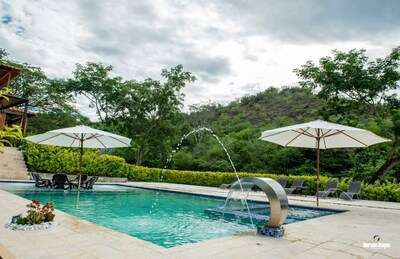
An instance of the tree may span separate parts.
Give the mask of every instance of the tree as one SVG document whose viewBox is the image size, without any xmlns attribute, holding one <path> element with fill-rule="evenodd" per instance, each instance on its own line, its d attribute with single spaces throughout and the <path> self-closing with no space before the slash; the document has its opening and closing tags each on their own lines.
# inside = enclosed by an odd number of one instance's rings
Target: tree
<svg viewBox="0 0 400 259">
<path fill-rule="evenodd" d="M 41 69 L 41 68 L 33 66 L 27 63 L 20 63 L 16 61 L 13 61 L 8 58 L 8 54 L 4 49 L 0 49 L 0 62 L 6 64 L 16 67 L 22 70 L 21 74 L 10 82 L 9 89 L 12 94 L 18 97 L 29 99 L 29 105 L 39 111 L 51 111 L 55 109 L 60 110 L 67 110 L 71 111 L 74 110 L 70 103 L 74 100 L 71 95 L 64 91 L 62 80 L 49 79 Z"/>
<path fill-rule="evenodd" d="M 375 172 L 370 180 L 370 183 L 374 183 L 375 181 L 380 180 L 392 169 L 400 165 L 399 147 L 400 135 L 400 109 L 393 109 L 391 112 L 391 120 L 387 128 L 392 130 L 390 134 L 392 142 L 392 144 L 387 156 L 386 160 L 382 166 Z M 398 173 L 395 176 L 397 180 L 400 180 L 400 173 Z"/>
<path fill-rule="evenodd" d="M 392 145 L 385 162 L 374 174 L 371 178 L 371 182 L 382 179 L 390 169 L 400 164 L 400 160 L 398 147 L 399 139 L 399 130 L 400 126 L 398 112 L 400 102 L 396 94 L 390 91 L 399 89 L 400 71 L 399 73 L 400 59 L 400 46 L 393 49 L 391 53 L 385 58 L 379 58 L 371 62 L 365 54 L 365 50 L 352 50 L 347 53 L 336 50 L 333 51 L 333 57 L 324 57 L 320 59 L 319 66 L 317 66 L 311 61 L 309 61 L 299 69 L 293 70 L 302 81 L 299 82 L 301 86 L 315 90 L 319 89 L 318 96 L 327 100 L 327 107 L 322 110 L 322 114 L 325 118 L 334 117 L 338 120 L 344 120 L 352 124 L 357 124 L 356 121 L 361 121 L 365 124 L 380 123 L 384 123 L 388 117 L 392 118 L 389 128 L 391 132 L 387 132 L 392 137 Z"/>
<path fill-rule="evenodd" d="M 174 115 L 178 113 L 183 101 L 184 95 L 180 92 L 187 84 L 195 81 L 197 79 L 189 72 L 183 71 L 183 66 L 179 65 L 169 70 L 163 69 L 161 75 L 167 80 L 163 83 L 157 80 L 147 79 L 143 82 L 131 81 L 127 81 L 121 84 L 120 88 L 114 92 L 111 105 L 115 111 L 114 124 L 119 126 L 133 141 L 133 148 L 135 152 L 135 161 L 137 165 L 141 165 L 147 155 L 160 159 L 160 155 L 166 150 L 166 139 L 171 136 L 175 127 L 170 123 Z"/>
<path fill-rule="evenodd" d="M 196 129 L 205 127 L 209 127 L 210 123 L 211 123 L 213 111 L 215 110 L 217 106 L 216 103 L 209 102 L 207 103 L 202 103 L 191 105 L 189 107 L 190 116 L 188 116 L 188 120 L 193 129 Z M 194 136 L 197 144 L 201 143 L 204 135 L 204 131 L 199 131 L 194 133 Z"/>
<path fill-rule="evenodd" d="M 91 62 L 87 62 L 85 66 L 76 63 L 76 70 L 73 72 L 74 78 L 67 81 L 67 91 L 74 92 L 76 95 L 81 94 L 87 98 L 90 102 L 90 107 L 96 109 L 96 113 L 102 123 L 109 124 L 109 120 L 114 116 L 113 110 L 110 104 L 112 102 L 113 94 L 120 86 L 122 81 L 122 77 L 111 77 L 110 75 L 113 69 L 113 66 L 105 66 L 101 63 Z"/>
<path fill-rule="evenodd" d="M 5 49 L 0 48 L 0 60 L 4 61 L 7 60 L 8 60 L 8 55 L 9 55 Z"/>
<path fill-rule="evenodd" d="M 43 133 L 47 131 L 56 129 L 60 128 L 73 127 L 79 125 L 90 125 L 91 121 L 87 118 L 76 112 L 66 111 L 62 111 L 54 110 L 56 111 L 39 113 L 34 117 L 29 119 L 28 127 L 27 128 L 27 134 L 32 135 Z"/>
</svg>

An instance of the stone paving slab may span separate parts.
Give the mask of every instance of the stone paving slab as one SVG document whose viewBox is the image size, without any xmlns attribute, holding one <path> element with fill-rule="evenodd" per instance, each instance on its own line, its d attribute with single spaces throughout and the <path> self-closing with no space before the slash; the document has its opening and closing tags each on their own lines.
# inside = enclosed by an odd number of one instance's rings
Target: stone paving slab
<svg viewBox="0 0 400 259">
<path fill-rule="evenodd" d="M 184 245 L 167 249 L 113 230 L 94 224 L 56 210 L 56 216 L 61 225 L 50 229 L 33 231 L 14 231 L 5 229 L 1 226 L 10 221 L 11 216 L 21 213 L 29 201 L 18 196 L 0 190 L 0 256 L 4 258 L 382 258 L 400 258 L 400 203 L 361 201 L 344 202 L 336 199 L 321 199 L 321 207 L 349 210 L 346 212 L 337 214 L 285 225 L 285 236 L 281 238 L 264 237 L 256 236 L 253 232 Z M 216 188 L 162 183 L 129 183 L 125 185 L 146 188 L 151 188 L 190 193 L 226 197 L 227 191 Z M 315 206 L 315 198 L 303 196 L 289 196 L 289 204 Z M 365 243 L 374 243 L 373 238 L 374 234 L 381 237 L 379 243 L 389 243 L 391 248 L 381 249 L 364 248 Z M 265 194 L 259 193 L 252 193 L 251 198 L 258 200 L 266 200 Z"/>
</svg>

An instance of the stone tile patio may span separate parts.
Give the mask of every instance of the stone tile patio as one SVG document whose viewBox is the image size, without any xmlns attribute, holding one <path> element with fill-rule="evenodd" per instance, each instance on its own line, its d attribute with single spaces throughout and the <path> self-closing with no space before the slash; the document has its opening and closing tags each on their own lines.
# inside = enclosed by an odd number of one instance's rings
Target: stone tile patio
<svg viewBox="0 0 400 259">
<path fill-rule="evenodd" d="M 86 221 L 59 211 L 55 212 L 60 225 L 52 229 L 32 231 L 13 231 L 0 227 L 0 257 L 5 258 L 400 258 L 400 203 L 365 201 L 361 200 L 349 202 L 332 198 L 320 200 L 320 207 L 325 208 L 350 210 L 346 212 L 291 224 L 285 226 L 285 236 L 281 238 L 261 237 L 251 233 L 247 233 L 190 244 L 167 249 L 153 244 Z M 162 183 L 129 183 L 125 185 L 150 188 L 226 197 L 228 191 L 215 188 Z M 18 214 L 24 210 L 27 200 L 4 191 L 0 190 L 0 222 L 2 226 L 10 221 L 12 216 Z M 289 196 L 289 203 L 295 205 L 315 207 L 315 198 L 303 196 Z M 390 248 L 382 249 L 364 248 L 365 244 L 374 243 L 373 235 L 380 235 L 379 243 L 390 244 Z M 255 200 L 266 200 L 265 194 L 255 193 L 250 196 Z"/>
</svg>

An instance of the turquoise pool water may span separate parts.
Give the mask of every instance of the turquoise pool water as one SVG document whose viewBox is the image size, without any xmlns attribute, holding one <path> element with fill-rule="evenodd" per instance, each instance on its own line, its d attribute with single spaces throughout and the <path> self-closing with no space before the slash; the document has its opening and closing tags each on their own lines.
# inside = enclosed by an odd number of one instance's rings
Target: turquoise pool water
<svg viewBox="0 0 400 259">
<path fill-rule="evenodd" d="M 220 214 L 206 210 L 216 208 L 223 204 L 224 200 L 206 196 L 192 195 L 127 187 L 116 185 L 96 185 L 94 190 L 84 190 L 79 193 L 74 190 L 70 191 L 35 188 L 33 184 L 5 183 L 0 183 L 0 189 L 2 189 L 30 200 L 36 199 L 43 203 L 53 200 L 57 209 L 86 220 L 153 243 L 168 248 L 176 246 L 255 230 L 248 219 L 239 218 L 231 214 L 226 215 L 223 220 Z M 337 213 L 333 211 L 291 207 L 286 224 L 302 220 Z M 256 226 L 265 225 L 265 219 L 253 221 Z M 263 203 L 254 203 L 253 206 L 259 206 Z M 25 212 L 25 208 L 21 208 L 21 212 Z M 262 214 L 267 214 L 265 208 Z"/>
</svg>

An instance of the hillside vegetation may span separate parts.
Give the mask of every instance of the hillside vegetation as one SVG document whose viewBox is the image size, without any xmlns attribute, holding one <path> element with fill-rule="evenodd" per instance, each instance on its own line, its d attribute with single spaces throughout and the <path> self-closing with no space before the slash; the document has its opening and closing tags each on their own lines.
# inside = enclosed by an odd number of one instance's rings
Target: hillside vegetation
<svg viewBox="0 0 400 259">
<path fill-rule="evenodd" d="M 262 131 L 274 128 L 321 119 L 320 111 L 326 107 L 326 102 L 315 95 L 308 89 L 292 87 L 282 89 L 270 88 L 258 94 L 244 97 L 225 106 L 208 105 L 197 107 L 197 111 L 186 116 L 186 131 L 190 131 L 191 127 L 206 127 L 212 129 L 225 145 L 232 159 L 237 171 L 259 173 L 266 173 L 300 175 L 314 175 L 316 171 L 316 152 L 312 149 L 282 147 L 274 144 L 259 140 Z M 211 134 L 205 131 L 191 135 L 184 141 L 178 152 L 174 153 L 171 164 L 171 168 L 182 170 L 217 171 L 233 171 L 226 154 L 217 141 Z M 375 157 L 381 154 L 382 146 L 368 149 L 341 149 L 325 150 L 321 152 L 321 169 L 322 175 L 337 177 L 349 177 L 362 178 L 374 171 L 381 161 Z M 368 155 L 372 160 L 365 159 Z"/>
</svg>

